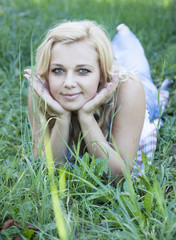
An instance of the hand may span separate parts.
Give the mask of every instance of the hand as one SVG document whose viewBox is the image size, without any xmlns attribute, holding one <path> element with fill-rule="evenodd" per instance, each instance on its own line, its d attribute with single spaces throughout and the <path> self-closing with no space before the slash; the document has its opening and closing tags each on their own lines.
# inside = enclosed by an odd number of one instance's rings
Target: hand
<svg viewBox="0 0 176 240">
<path fill-rule="evenodd" d="M 94 113 L 99 107 L 101 105 L 108 99 L 112 96 L 115 91 L 116 90 L 119 83 L 119 76 L 118 71 L 115 71 L 114 74 L 113 78 L 111 82 L 107 82 L 105 85 L 105 87 L 98 92 L 97 93 L 94 98 L 89 101 L 86 103 L 84 105 L 78 112 L 79 117 L 82 114 L 93 115 Z"/>
<path fill-rule="evenodd" d="M 60 116 L 66 114 L 70 115 L 70 112 L 66 111 L 52 96 L 50 93 L 49 86 L 48 82 L 45 80 L 44 82 L 40 81 L 40 80 L 35 72 L 32 72 L 31 69 L 26 69 L 25 72 L 24 76 L 30 83 L 33 89 L 37 94 L 47 105 L 52 112 L 57 116 L 59 115 Z"/>
</svg>

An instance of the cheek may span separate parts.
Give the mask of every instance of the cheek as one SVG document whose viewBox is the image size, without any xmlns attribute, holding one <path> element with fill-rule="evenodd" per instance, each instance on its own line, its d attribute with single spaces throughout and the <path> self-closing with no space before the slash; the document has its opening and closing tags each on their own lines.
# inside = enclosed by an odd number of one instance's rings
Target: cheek
<svg viewBox="0 0 176 240">
<path fill-rule="evenodd" d="M 95 80 L 94 85 L 93 83 L 92 89 L 94 89 L 94 91 L 96 94 L 99 90 L 99 86 L 100 88 L 101 82 L 98 80 L 99 81 Z"/>
<path fill-rule="evenodd" d="M 57 81 L 52 80 L 54 79 L 50 79 L 49 82 L 49 88 L 50 92 L 53 97 L 56 97 L 59 89 L 60 87 L 59 82 Z"/>
<path fill-rule="evenodd" d="M 50 88 L 54 88 L 52 89 L 58 88 L 60 81 L 58 81 L 58 79 L 56 77 L 52 76 L 51 75 L 48 79 L 49 84 Z"/>
<path fill-rule="evenodd" d="M 97 92 L 100 84 L 101 84 L 100 77 L 100 76 L 101 75 L 98 74 L 94 75 L 94 76 L 89 82 L 89 89 L 90 89 L 95 92 Z"/>
<path fill-rule="evenodd" d="M 99 83 L 94 82 L 96 83 L 90 85 L 87 89 L 90 100 L 91 99 L 95 96 L 98 91 Z"/>
</svg>

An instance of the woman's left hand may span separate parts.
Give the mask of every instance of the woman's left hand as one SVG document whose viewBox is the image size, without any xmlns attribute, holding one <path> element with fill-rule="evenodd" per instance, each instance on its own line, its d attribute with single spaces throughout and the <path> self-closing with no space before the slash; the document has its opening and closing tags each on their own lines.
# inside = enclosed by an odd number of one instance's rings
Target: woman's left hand
<svg viewBox="0 0 176 240">
<path fill-rule="evenodd" d="M 93 115 L 94 113 L 99 107 L 101 105 L 109 98 L 111 97 L 117 88 L 119 83 L 118 72 L 119 71 L 115 71 L 114 74 L 114 76 L 111 82 L 107 82 L 104 87 L 104 88 L 99 91 L 94 97 L 94 98 L 90 100 L 86 103 L 83 106 L 79 111 L 78 109 L 78 114 L 79 116 L 83 114 L 84 115 Z"/>
</svg>

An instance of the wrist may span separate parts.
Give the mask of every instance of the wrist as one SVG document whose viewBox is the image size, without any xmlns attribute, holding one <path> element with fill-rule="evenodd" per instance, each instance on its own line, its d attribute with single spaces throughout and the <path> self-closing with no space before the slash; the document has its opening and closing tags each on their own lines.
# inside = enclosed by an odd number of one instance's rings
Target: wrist
<svg viewBox="0 0 176 240">
<path fill-rule="evenodd" d="M 57 117 L 55 122 L 55 126 L 60 129 L 69 129 L 70 121 L 71 123 L 71 118 L 65 117 L 61 116 L 63 117 Z"/>
<path fill-rule="evenodd" d="M 55 117 L 57 117 L 57 119 L 67 122 L 70 121 L 71 117 L 71 113 L 69 112 L 65 112 L 67 113 L 59 114 Z"/>
<path fill-rule="evenodd" d="M 92 121 L 90 120 L 94 119 L 94 114 L 92 113 L 88 114 L 82 111 L 78 111 L 78 120 L 81 121 Z"/>
</svg>

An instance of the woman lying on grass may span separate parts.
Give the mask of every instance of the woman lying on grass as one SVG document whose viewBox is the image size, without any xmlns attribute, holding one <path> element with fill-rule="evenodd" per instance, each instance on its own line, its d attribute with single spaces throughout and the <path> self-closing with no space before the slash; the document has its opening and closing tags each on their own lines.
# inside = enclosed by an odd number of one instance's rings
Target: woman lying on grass
<svg viewBox="0 0 176 240">
<path fill-rule="evenodd" d="M 98 158 L 108 159 L 109 167 L 111 176 L 122 176 L 127 168 L 132 171 L 140 141 L 144 123 L 145 116 L 154 120 L 157 116 L 158 100 L 158 92 L 151 79 L 149 67 L 141 46 L 139 42 L 127 26 L 121 24 L 118 28 L 118 33 L 113 40 L 112 45 L 103 28 L 91 21 L 86 20 L 84 21 L 75 21 L 62 23 L 50 30 L 41 45 L 38 47 L 36 57 L 36 73 L 26 68 L 24 77 L 30 81 L 29 94 L 29 115 L 32 128 L 32 136 L 34 153 L 34 157 L 39 157 L 39 142 L 43 128 L 40 117 L 40 114 L 44 116 L 48 122 L 50 134 L 50 140 L 54 159 L 57 167 L 64 165 L 66 161 L 71 161 L 71 152 L 78 141 L 83 137 L 81 144 L 80 154 L 81 156 L 86 152 Z M 132 69 L 137 75 L 128 70 Z"/>
</svg>

